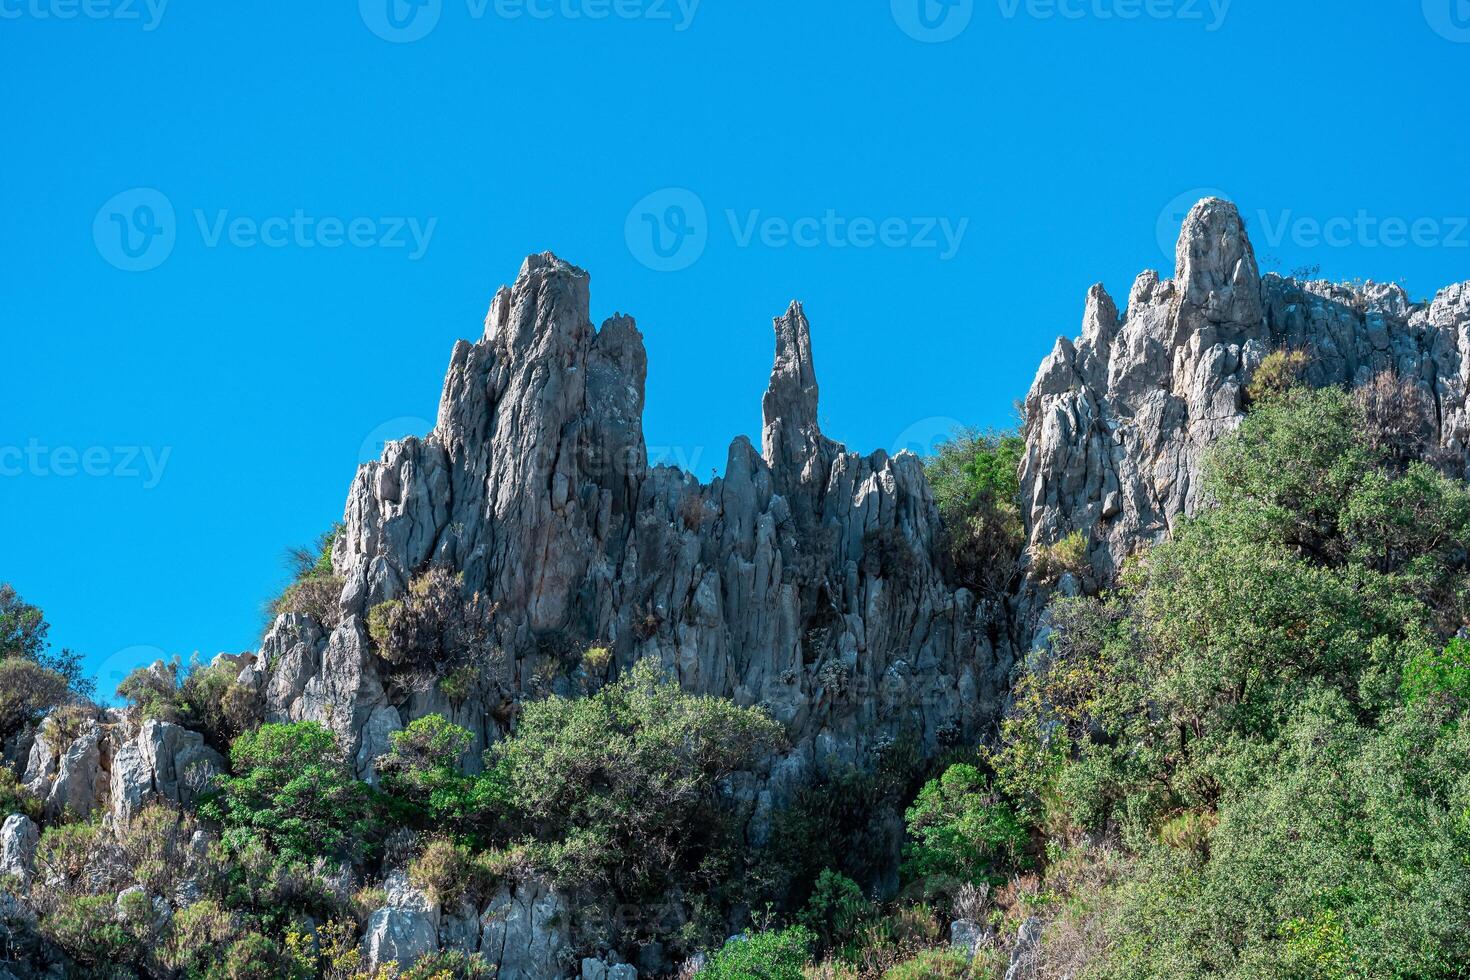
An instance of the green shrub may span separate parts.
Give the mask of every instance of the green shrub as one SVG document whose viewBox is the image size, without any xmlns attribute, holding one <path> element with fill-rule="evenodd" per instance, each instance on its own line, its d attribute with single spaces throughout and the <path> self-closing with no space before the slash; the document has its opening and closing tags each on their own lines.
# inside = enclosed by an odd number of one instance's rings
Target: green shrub
<svg viewBox="0 0 1470 980">
<path fill-rule="evenodd" d="M 285 562 L 292 574 L 292 580 L 282 593 L 267 603 L 267 612 L 271 620 L 283 614 L 303 614 L 312 616 L 329 629 L 335 627 L 340 621 L 339 599 L 345 582 L 333 574 L 332 549 L 344 526 L 339 523 L 318 538 L 313 546 L 288 549 Z"/>
<path fill-rule="evenodd" d="M 810 952 L 816 937 L 800 925 L 781 930 L 761 932 L 732 939 L 710 957 L 706 965 L 696 976 L 701 980 L 803 980 L 803 970 L 810 961 Z"/>
<path fill-rule="evenodd" d="M 279 944 L 261 933 L 248 933 L 235 941 L 225 950 L 219 974 L 223 980 L 279 980 L 285 973 L 286 964 L 281 954 Z"/>
<path fill-rule="evenodd" d="M 67 703 L 74 695 L 65 676 L 34 661 L 21 657 L 0 658 L 0 738 L 5 738 L 38 721 L 57 706 Z"/>
<path fill-rule="evenodd" d="M 944 527 L 944 547 L 954 574 L 960 583 L 986 596 L 1002 594 L 1014 576 L 1024 540 L 1024 530 L 1019 511 L 1019 466 L 1025 450 L 1024 438 L 1013 432 L 983 434 L 972 430 L 961 430 L 939 446 L 936 454 L 925 460 L 925 469 Z"/>
<path fill-rule="evenodd" d="M 1064 574 L 1071 574 L 1079 578 L 1085 577 L 1089 569 L 1088 552 L 1089 539 L 1085 532 L 1079 530 L 1068 533 L 1054 543 L 1036 548 L 1030 573 L 1039 581 L 1046 583 L 1057 582 Z"/>
<path fill-rule="evenodd" d="M 505 789 L 514 820 L 535 840 L 538 859 L 560 878 L 609 886 L 623 901 L 645 900 L 679 886 L 710 886 L 729 873 L 728 862 L 740 845 L 739 832 L 718 788 L 722 778 L 770 756 L 782 740 L 782 728 L 758 708 L 741 708 L 723 699 L 685 694 L 675 682 L 663 678 L 656 663 L 647 660 L 595 694 L 581 699 L 549 698 L 526 705 L 515 735 L 496 744 L 487 756 Z"/>
<path fill-rule="evenodd" d="M 1267 354 L 1253 372 L 1247 388 L 1247 395 L 1251 402 L 1261 402 L 1283 394 L 1300 382 L 1301 378 L 1311 361 L 1310 355 L 1303 349 L 1280 349 Z"/>
<path fill-rule="evenodd" d="M 331 731 L 314 722 L 266 724 L 237 738 L 231 749 L 231 775 L 219 778 L 217 792 L 200 807 L 207 817 L 220 822 L 225 850 L 236 855 L 257 848 L 283 862 L 309 862 L 317 857 L 339 858 L 359 853 L 372 826 L 368 789 L 355 779 Z"/>
<path fill-rule="evenodd" d="M 117 692 L 141 718 L 178 724 L 200 732 L 216 747 L 223 749 L 235 738 L 258 721 L 262 707 L 255 689 L 238 682 L 239 666 L 228 658 L 207 666 L 202 665 L 196 653 L 185 668 L 176 657 L 169 663 L 159 662 L 131 671 L 118 686 Z"/>
<path fill-rule="evenodd" d="M 938 778 L 927 783 L 905 815 L 910 842 L 905 846 L 904 875 L 911 880 L 940 876 L 975 883 L 1005 880 L 998 872 L 1023 862 L 1029 834 L 1011 806 L 1001 800 L 978 769 L 969 764 L 954 764 Z"/>
<path fill-rule="evenodd" d="M 1180 522 L 1172 535 L 1127 570 L 1116 592 L 1054 606 L 1050 642 L 1020 675 L 999 748 L 989 754 L 1000 787 L 1061 846 L 1079 829 L 1119 840 L 1124 853 L 1107 882 L 1072 889 L 1066 927 L 1057 932 L 1055 960 L 1089 950 L 1088 975 L 1100 977 L 1460 977 L 1470 944 L 1456 924 L 1470 917 L 1470 864 L 1446 857 L 1470 846 L 1470 714 L 1467 645 L 1447 638 L 1467 620 L 1470 491 L 1413 460 L 1365 422 L 1363 405 L 1343 391 L 1289 386 L 1257 400 L 1240 427 L 1207 454 L 1203 482 L 1214 505 Z"/>
<path fill-rule="evenodd" d="M 140 935 L 136 919 L 117 909 L 115 896 L 109 895 L 67 897 L 42 920 L 41 928 L 44 936 L 63 950 L 83 971 L 81 975 L 107 976 L 114 975 L 141 964 L 146 951 L 146 934 Z M 144 914 L 151 916 L 151 908 Z"/>
<path fill-rule="evenodd" d="M 81 655 L 65 648 L 58 653 L 52 652 L 47 637 L 50 627 L 39 608 L 24 601 L 8 583 L 0 582 L 0 663 L 11 661 L 28 661 L 63 678 L 72 698 L 89 699 L 94 693 L 94 682 L 85 676 Z M 0 690 L 11 691 L 9 685 L 3 685 Z M 0 729 L 0 736 L 7 734 Z"/>
<path fill-rule="evenodd" d="M 799 917 L 799 923 L 813 933 L 819 940 L 823 949 L 831 949 L 843 946 L 854 938 L 873 913 L 873 905 L 869 902 L 856 882 L 830 869 L 824 869 L 818 877 L 813 891 Z"/>
<path fill-rule="evenodd" d="M 11 814 L 18 813 L 28 816 L 33 820 L 39 820 L 41 813 L 41 801 L 25 787 L 13 769 L 7 765 L 0 763 L 0 821 Z"/>
<path fill-rule="evenodd" d="M 1442 650 L 1427 650 L 1411 656 L 1404 665 L 1402 677 L 1402 693 L 1406 702 L 1411 703 L 1434 697 L 1445 697 L 1453 699 L 1463 705 L 1470 704 L 1470 642 L 1454 637 Z"/>
<path fill-rule="evenodd" d="M 915 956 L 886 970 L 882 975 L 882 980 L 964 980 L 972 975 L 966 958 L 959 953 L 946 949 L 934 949 L 921 952 Z"/>
<path fill-rule="evenodd" d="M 369 610 L 367 626 L 375 653 L 395 670 L 426 670 L 435 680 L 452 675 L 457 669 L 481 661 L 494 607 L 480 593 L 464 594 L 463 573 L 454 573 L 437 566 L 412 579 L 405 595 L 376 604 Z"/>
</svg>

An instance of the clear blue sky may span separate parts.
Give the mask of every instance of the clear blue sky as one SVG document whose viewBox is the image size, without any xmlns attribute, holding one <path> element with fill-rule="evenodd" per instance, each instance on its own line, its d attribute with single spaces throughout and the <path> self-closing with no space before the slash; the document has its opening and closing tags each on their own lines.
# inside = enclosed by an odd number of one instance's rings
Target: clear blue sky
<svg viewBox="0 0 1470 980">
<path fill-rule="evenodd" d="M 260 635 L 262 602 L 283 583 L 282 547 L 307 541 L 338 518 L 361 447 L 429 427 L 453 341 L 478 335 L 488 300 L 528 253 L 550 249 L 591 271 L 595 320 L 618 310 L 635 314 L 649 346 L 647 441 L 708 478 L 736 433 L 756 437 L 773 344 L 768 319 L 801 297 L 813 322 L 826 428 L 854 450 L 933 440 L 938 419 L 1004 426 L 1056 335 L 1076 333 L 1087 286 L 1101 279 L 1121 301 L 1139 270 L 1170 267 L 1158 229 L 1179 219 L 1175 199 L 1199 188 L 1221 189 L 1244 207 L 1266 267 L 1320 265 L 1325 276 L 1401 279 L 1418 295 L 1470 276 L 1470 130 L 1463 124 L 1470 46 L 1470 2 L 1264 0 L 1030 0 L 976 0 L 921 10 L 910 0 L 544 0 L 467 0 L 209 3 L 132 0 L 0 0 L 3 375 L 0 387 L 0 575 L 48 612 L 55 641 L 83 651 L 109 684 L 123 668 L 157 654 L 247 650 Z"/>
</svg>

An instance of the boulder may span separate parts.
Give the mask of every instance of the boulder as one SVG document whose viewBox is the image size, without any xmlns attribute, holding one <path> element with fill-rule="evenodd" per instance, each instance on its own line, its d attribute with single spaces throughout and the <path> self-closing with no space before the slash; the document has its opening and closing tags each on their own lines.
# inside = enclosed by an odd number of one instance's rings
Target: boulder
<svg viewBox="0 0 1470 980">
<path fill-rule="evenodd" d="M 10 814 L 0 828 L 0 874 L 17 876 L 23 884 L 29 884 L 34 868 L 34 859 L 40 831 L 38 825 L 25 814 Z"/>
<path fill-rule="evenodd" d="M 370 970 L 375 970 L 392 960 L 405 969 L 422 957 L 439 951 L 439 907 L 426 893 L 413 887 L 403 871 L 392 871 L 384 882 L 387 903 L 370 914 L 361 944 L 362 954 Z"/>
</svg>

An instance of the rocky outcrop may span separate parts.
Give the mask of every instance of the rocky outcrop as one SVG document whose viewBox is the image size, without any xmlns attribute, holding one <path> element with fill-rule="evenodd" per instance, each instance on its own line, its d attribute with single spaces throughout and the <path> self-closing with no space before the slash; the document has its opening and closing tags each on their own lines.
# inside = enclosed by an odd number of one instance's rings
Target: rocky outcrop
<svg viewBox="0 0 1470 980">
<path fill-rule="evenodd" d="M 123 741 L 113 754 L 110 775 L 110 808 L 115 820 L 125 824 L 147 802 L 161 800 L 188 805 L 209 786 L 214 777 L 226 771 L 225 761 L 218 752 L 204 744 L 203 736 L 180 726 L 151 719 L 143 722 L 134 738 Z"/>
<path fill-rule="evenodd" d="M 562 894 L 539 880 L 504 886 L 491 901 L 481 917 L 484 925 L 479 953 L 491 964 L 496 965 L 498 980 L 532 980 L 566 975 L 575 961 L 571 939 L 569 911 Z"/>
<path fill-rule="evenodd" d="M 1266 354 L 1281 347 L 1305 350 L 1311 359 L 1304 380 L 1315 385 L 1360 385 L 1389 370 L 1419 387 L 1432 409 L 1433 440 L 1460 475 L 1467 474 L 1470 422 L 1466 393 L 1470 372 L 1470 283 L 1450 286 L 1428 302 L 1414 303 L 1397 284 L 1349 286 L 1258 275 L 1254 253 L 1235 205 L 1209 198 L 1196 205 L 1185 220 L 1177 247 L 1175 280 L 1147 270 L 1134 282 L 1123 314 L 1100 284 L 1090 290 L 1078 340 L 1059 339 L 1040 369 L 1025 402 L 1027 449 L 1021 472 L 1023 510 L 1033 547 L 1048 544 L 1075 530 L 1089 535 L 1091 562 L 1103 582 L 1111 578 L 1126 556 L 1156 541 L 1204 502 L 1200 474 L 1203 452 L 1244 417 L 1246 384 Z"/>
<path fill-rule="evenodd" d="M 13 875 L 24 884 L 28 884 L 34 869 L 35 853 L 39 838 L 39 826 L 25 814 L 10 814 L 0 828 L 0 875 Z"/>
<path fill-rule="evenodd" d="M 439 950 L 438 934 L 440 915 L 439 904 L 422 891 L 413 887 L 402 870 L 389 873 L 384 883 L 387 899 L 385 905 L 370 913 L 361 944 L 363 957 L 373 973 L 390 961 L 404 968 Z"/>
<path fill-rule="evenodd" d="M 59 737 L 56 728 L 48 725 L 38 734 L 30 752 L 24 777 L 26 788 L 42 800 L 43 817 L 49 824 L 68 814 L 76 819 L 86 819 L 105 802 L 107 790 L 107 762 L 103 728 L 97 722 L 87 722 L 74 738 Z"/>
<path fill-rule="evenodd" d="M 597 330 L 588 319 L 588 274 L 548 254 L 528 258 L 515 284 L 496 293 L 479 340 L 455 345 L 433 433 L 389 444 L 380 460 L 363 465 L 353 482 L 333 556 L 334 573 L 344 579 L 339 625 L 329 630 L 307 616 L 284 616 L 275 623 L 248 678 L 263 691 L 271 718 L 322 720 L 346 737 L 365 777 L 394 729 L 433 710 L 477 733 L 467 763 L 511 726 L 522 699 L 550 691 L 574 693 L 570 667 L 580 651 L 597 644 L 613 651 L 606 677 L 645 657 L 655 657 L 686 689 L 768 707 L 790 732 L 792 749 L 750 791 L 751 804 L 768 808 L 811 773 L 833 764 L 866 764 L 877 749 L 910 731 L 929 748 L 973 734 L 997 710 L 1010 660 L 992 644 L 996 613 L 945 582 L 938 551 L 939 519 L 916 456 L 852 453 L 820 433 L 810 325 L 798 303 L 775 321 L 777 357 L 766 396 L 762 453 L 742 436 L 731 444 L 723 477 L 704 483 L 675 467 L 648 467 L 641 422 L 647 360 L 633 319 L 614 315 Z M 398 597 L 431 564 L 461 574 L 465 593 L 487 596 L 495 609 L 483 643 L 461 655 L 481 667 L 473 696 L 450 703 L 433 680 L 421 684 L 375 654 L 365 626 L 373 606 Z"/>
<path fill-rule="evenodd" d="M 31 746 L 24 778 L 27 789 L 42 800 L 44 821 L 53 822 L 66 811 L 83 820 L 99 812 L 107 812 L 116 823 L 126 824 L 141 807 L 154 800 L 187 805 L 208 787 L 214 777 L 227 769 L 223 756 L 205 743 L 202 735 L 177 725 L 150 719 L 137 724 L 124 712 L 108 711 L 97 721 L 87 721 L 77 733 L 66 733 L 50 725 L 43 725 Z"/>
</svg>

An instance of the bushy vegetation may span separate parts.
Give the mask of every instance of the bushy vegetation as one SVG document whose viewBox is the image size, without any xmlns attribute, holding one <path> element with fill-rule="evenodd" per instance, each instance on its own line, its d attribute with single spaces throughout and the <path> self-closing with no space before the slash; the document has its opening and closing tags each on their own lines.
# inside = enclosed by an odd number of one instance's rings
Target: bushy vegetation
<svg viewBox="0 0 1470 980">
<path fill-rule="evenodd" d="M 328 628 L 334 628 L 339 622 L 339 600 L 344 584 L 342 579 L 333 574 L 332 551 L 343 526 L 339 523 L 320 536 L 312 546 L 291 548 L 286 552 L 286 564 L 293 578 L 283 592 L 267 603 L 267 612 L 271 621 L 281 614 L 303 614 L 312 616 Z"/>
<path fill-rule="evenodd" d="M 80 655 L 70 650 L 53 652 L 47 637 L 50 628 L 41 609 L 24 601 L 8 583 L 0 583 L 0 740 L 8 738 L 36 722 L 54 707 L 91 697 L 94 685 L 83 673 Z"/>
<path fill-rule="evenodd" d="M 783 729 L 762 710 L 686 693 L 649 659 L 618 675 L 613 651 L 601 645 L 562 657 L 579 696 L 523 701 L 509 734 L 483 751 L 482 734 L 431 713 L 392 733 L 370 787 L 330 727 L 312 722 L 263 725 L 232 669 L 154 665 L 123 682 L 132 715 L 186 723 L 229 749 L 229 770 L 193 812 L 152 804 L 122 826 L 65 819 L 44 829 L 29 894 L 41 933 L 78 976 L 442 978 L 486 976 L 486 964 L 454 951 L 369 974 L 357 937 L 366 916 L 385 902 L 384 869 L 399 868 L 437 903 L 480 910 L 507 881 L 539 876 L 589 907 L 675 910 L 609 926 L 583 945 L 661 943 L 672 957 L 708 951 L 698 976 L 715 980 L 914 980 L 1003 977 L 1024 923 L 1038 975 L 1084 978 L 1465 978 L 1470 943 L 1470 490 L 1425 459 L 1423 406 L 1414 385 L 1388 376 L 1354 393 L 1300 387 L 1306 362 L 1284 351 L 1258 369 L 1248 417 L 1210 452 L 1203 477 L 1209 506 L 1179 523 L 1170 539 L 1134 559 L 1111 587 L 1052 604 L 1050 641 L 1026 659 L 998 738 L 925 761 L 916 735 L 897 738 L 860 770 L 826 772 L 770 818 L 767 846 L 754 851 L 744 838 L 754 809 L 742 774 L 782 751 Z M 960 436 L 928 463 L 960 577 L 985 595 L 1004 592 L 1020 567 L 1016 436 Z M 474 687 L 493 609 L 446 571 L 430 569 L 368 618 L 378 666 L 389 679 L 428 672 L 457 712 Z M 64 668 L 43 662 L 44 620 L 11 594 L 0 598 L 0 669 L 30 671 L 52 685 L 7 714 L 5 724 L 33 725 L 45 709 L 56 738 L 99 717 L 79 704 Z M 1030 556 L 1034 580 L 1089 576 L 1087 533 L 1075 532 Z M 39 802 L 0 767 L 0 806 L 36 816 Z M 879 567 L 905 560 L 889 541 L 869 542 Z M 952 921 L 979 952 L 950 948 Z M 191 900 L 164 916 L 155 903 L 183 893 Z"/>
<path fill-rule="evenodd" d="M 1449 636 L 1466 621 L 1470 492 L 1422 463 L 1403 461 L 1357 399 L 1342 391 L 1289 387 L 1260 398 L 1240 430 L 1212 452 L 1206 478 L 1215 506 L 1199 514 L 1129 570 L 1116 592 L 1063 604 L 1042 669 L 1021 676 L 1015 712 L 992 759 L 1000 784 L 1022 814 L 1060 843 L 1081 832 L 1108 841 L 1126 868 L 1104 887 L 1071 889 L 1057 911 L 1057 933 L 1079 934 L 1082 921 L 1097 923 L 1086 960 L 1090 976 L 1458 977 L 1469 960 L 1470 868 L 1458 857 L 1470 842 L 1470 737 L 1464 645 Z"/>
<path fill-rule="evenodd" d="M 350 858 L 358 853 L 371 828 L 372 807 L 367 787 L 356 779 L 332 732 L 315 722 L 265 724 L 237 738 L 230 749 L 230 775 L 219 778 L 217 793 L 203 806 L 203 813 L 221 825 L 221 843 L 226 852 L 235 856 L 268 855 L 272 863 L 309 863 L 318 858 Z"/>
<path fill-rule="evenodd" d="M 117 692 L 142 720 L 151 719 L 182 725 L 202 733 L 217 747 L 224 749 L 258 719 L 260 708 L 256 691 L 238 682 L 240 666 L 233 658 L 225 657 L 210 665 L 201 664 L 196 654 L 186 666 L 176 659 L 169 662 L 160 661 L 131 671 L 118 686 Z"/>
<path fill-rule="evenodd" d="M 647 901 L 677 887 L 706 893 L 727 879 L 740 861 L 740 831 L 718 789 L 723 778 L 770 756 L 782 739 L 782 728 L 759 709 L 739 707 L 724 699 L 689 695 L 661 675 L 654 661 L 642 661 L 623 677 L 587 698 L 552 697 L 527 705 L 515 735 L 496 744 L 488 756 L 509 800 L 512 820 L 528 830 L 532 859 L 565 880 L 600 885 L 625 901 Z"/>
<path fill-rule="evenodd" d="M 702 980 L 803 980 L 805 967 L 810 961 L 814 936 L 801 926 L 734 937 L 711 956 L 707 965 L 696 975 Z"/>
<path fill-rule="evenodd" d="M 1018 472 L 1025 441 L 1016 432 L 984 433 L 963 429 L 938 447 L 936 454 L 925 461 L 925 471 L 944 525 L 946 551 L 957 580 L 987 598 L 1001 594 L 1013 578 L 1025 537 L 1018 502 L 1019 493 Z"/>
</svg>

